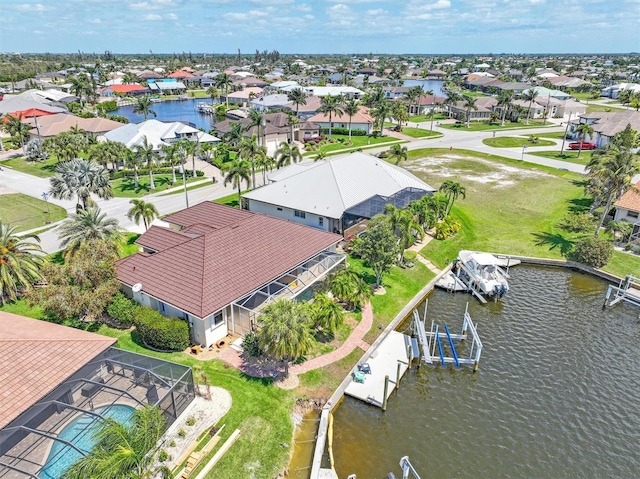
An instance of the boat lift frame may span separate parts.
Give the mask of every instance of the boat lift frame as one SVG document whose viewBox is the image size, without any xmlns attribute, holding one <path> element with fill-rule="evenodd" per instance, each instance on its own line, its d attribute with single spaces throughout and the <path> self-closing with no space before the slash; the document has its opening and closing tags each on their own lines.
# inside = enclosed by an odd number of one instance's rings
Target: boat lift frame
<svg viewBox="0 0 640 479">
<path fill-rule="evenodd" d="M 413 324 L 421 349 L 421 359 L 428 364 L 440 363 L 443 367 L 447 364 L 455 364 L 459 369 L 463 364 L 472 366 L 475 373 L 478 368 L 482 350 L 482 343 L 479 337 L 476 326 L 472 321 L 468 311 L 468 302 L 465 309 L 462 329 L 460 334 L 452 334 L 446 324 L 444 326 L 445 332 L 440 332 L 438 324 L 432 321 L 430 332 L 426 331 L 425 326 L 427 307 L 427 303 L 425 303 L 425 310 L 424 319 L 421 320 L 417 308 L 413 312 Z M 472 341 L 468 357 L 460 357 L 457 352 L 454 340 L 463 341 L 467 339 L 470 333 Z M 442 340 L 447 340 L 450 346 L 452 352 L 452 356 L 445 356 L 442 346 Z"/>
<path fill-rule="evenodd" d="M 627 275 L 623 281 L 622 279 L 617 287 L 610 284 L 608 288 L 603 306 L 603 308 L 609 306 L 613 306 L 622 300 L 633 304 L 640 307 L 640 279 L 631 275 Z"/>
</svg>

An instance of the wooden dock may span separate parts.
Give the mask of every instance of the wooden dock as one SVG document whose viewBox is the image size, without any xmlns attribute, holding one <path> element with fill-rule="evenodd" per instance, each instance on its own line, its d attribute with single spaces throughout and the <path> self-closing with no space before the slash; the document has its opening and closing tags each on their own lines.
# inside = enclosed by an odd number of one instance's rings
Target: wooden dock
<svg viewBox="0 0 640 479">
<path fill-rule="evenodd" d="M 364 383 L 356 382 L 352 374 L 351 381 L 346 388 L 345 394 L 379 407 L 384 407 L 388 398 L 397 386 L 398 381 L 405 373 L 409 366 L 409 363 L 417 353 L 412 353 L 410 337 L 396 331 L 391 331 L 387 337 L 383 340 L 369 357 L 367 363 L 371 369 L 371 373 L 365 375 Z M 387 375 L 389 380 L 385 398 L 385 379 Z"/>
</svg>

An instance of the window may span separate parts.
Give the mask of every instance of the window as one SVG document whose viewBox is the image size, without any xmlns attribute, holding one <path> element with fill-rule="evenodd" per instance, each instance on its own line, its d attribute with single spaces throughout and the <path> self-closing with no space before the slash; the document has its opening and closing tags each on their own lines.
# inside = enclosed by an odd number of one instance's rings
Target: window
<svg viewBox="0 0 640 479">
<path fill-rule="evenodd" d="M 627 213 L 627 217 L 637 219 L 639 217 L 639 213 L 637 212 L 632 211 L 628 211 Z"/>
<path fill-rule="evenodd" d="M 283 211 L 283 209 L 279 207 L 277 207 L 277 211 Z"/>
<path fill-rule="evenodd" d="M 294 210 L 294 216 L 297 217 L 302 218 L 306 218 L 306 216 L 305 212 L 297 210 Z"/>
<path fill-rule="evenodd" d="M 213 329 L 215 328 L 224 322 L 223 313 L 224 312 L 220 311 L 216 313 L 215 312 L 214 317 L 210 318 L 210 328 Z"/>
<path fill-rule="evenodd" d="M 319 226 L 324 226 L 324 218 L 319 216 L 318 221 Z"/>
</svg>

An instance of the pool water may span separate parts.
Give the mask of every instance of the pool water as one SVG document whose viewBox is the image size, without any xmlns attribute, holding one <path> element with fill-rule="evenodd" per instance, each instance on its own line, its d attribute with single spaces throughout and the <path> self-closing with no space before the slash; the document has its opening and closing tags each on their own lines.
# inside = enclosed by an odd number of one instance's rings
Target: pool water
<svg viewBox="0 0 640 479">
<path fill-rule="evenodd" d="M 89 453 L 95 445 L 94 433 L 100 424 L 100 419 L 89 414 L 83 414 L 69 423 L 58 435 L 58 437 L 71 443 L 84 452 Z M 56 441 L 53 445 L 46 462 L 39 474 L 39 479 L 59 479 L 65 470 L 81 458 L 81 454 L 70 446 Z M 133 415 L 135 408 L 127 405 L 112 405 L 96 408 L 94 412 L 106 418 L 111 418 L 122 424 L 128 423 Z"/>
</svg>

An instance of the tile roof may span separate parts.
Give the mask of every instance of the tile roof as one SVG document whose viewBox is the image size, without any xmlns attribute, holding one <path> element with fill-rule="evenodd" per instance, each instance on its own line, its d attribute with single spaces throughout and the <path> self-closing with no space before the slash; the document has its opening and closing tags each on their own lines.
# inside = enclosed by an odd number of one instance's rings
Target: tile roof
<svg viewBox="0 0 640 479">
<path fill-rule="evenodd" d="M 38 127 L 35 128 L 36 121 L 32 119 L 27 122 L 34 128 L 29 132 L 34 135 L 40 134 L 43 137 L 51 137 L 63 132 L 69 131 L 72 127 L 77 127 L 80 129 L 93 134 L 100 134 L 114 130 L 123 126 L 123 124 L 115 121 L 104 118 L 83 118 L 73 115 L 60 113 L 37 118 Z"/>
<path fill-rule="evenodd" d="M 374 124 L 374 119 L 369 113 L 369 109 L 365 107 L 360 107 L 358 111 L 351 119 L 351 124 Z M 308 119 L 309 121 L 317 123 L 329 123 L 329 115 L 324 113 L 317 113 Z M 347 122 L 350 120 L 348 114 L 338 115 L 333 114 L 331 118 L 332 123 L 343 122 Z"/>
<path fill-rule="evenodd" d="M 114 92 L 121 93 L 127 93 L 147 90 L 147 88 L 141 85 L 137 84 L 114 84 L 103 88 L 99 91 L 103 92 L 106 90 L 110 90 Z"/>
<path fill-rule="evenodd" d="M 0 311 L 0 428 L 5 426 L 93 359 L 115 343 L 115 339 L 68 327 Z"/>
<path fill-rule="evenodd" d="M 636 212 L 640 212 L 640 181 L 634 185 L 636 189 L 632 188 L 628 189 L 618 201 L 613 205 L 616 207 L 623 208 L 632 211 Z"/>
<path fill-rule="evenodd" d="M 295 223 L 209 202 L 208 201 L 166 217 L 165 221 L 185 227 L 183 234 L 194 234 L 194 238 L 151 255 L 139 253 L 120 260 L 117 264 L 117 277 L 123 283 L 129 285 L 141 283 L 143 292 L 200 318 L 206 317 L 245 295 L 275 279 L 292 268 L 337 243 L 342 238 L 337 235 Z M 138 238 L 138 243 L 146 244 L 148 232 Z M 151 235 L 162 234 L 157 230 L 151 229 Z M 175 237 L 174 233 L 167 230 L 165 234 Z M 156 237 L 152 242 L 156 244 L 160 242 Z"/>
</svg>

